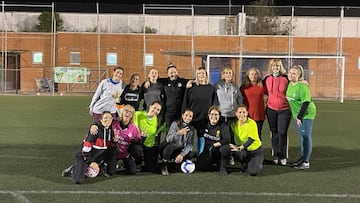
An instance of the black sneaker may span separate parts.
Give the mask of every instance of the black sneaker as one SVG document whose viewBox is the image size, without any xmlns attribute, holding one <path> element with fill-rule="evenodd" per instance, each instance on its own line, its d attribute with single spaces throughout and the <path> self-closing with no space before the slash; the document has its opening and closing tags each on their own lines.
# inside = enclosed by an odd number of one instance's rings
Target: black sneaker
<svg viewBox="0 0 360 203">
<path fill-rule="evenodd" d="M 161 170 L 161 174 L 164 176 L 169 176 L 169 172 L 168 171 L 167 166 L 163 166 Z"/>
<path fill-rule="evenodd" d="M 293 166 L 297 166 L 301 164 L 303 161 L 304 163 L 303 157 L 300 157 L 298 160 L 292 163 Z"/>
<path fill-rule="evenodd" d="M 220 169 L 220 175 L 225 176 L 229 175 L 228 174 L 227 170 L 225 168 L 221 168 L 223 169 Z"/>
<path fill-rule="evenodd" d="M 305 161 L 302 162 L 302 163 L 294 167 L 296 169 L 304 170 L 305 169 L 309 169 L 310 167 L 310 163 Z"/>
<path fill-rule="evenodd" d="M 65 177 L 71 177 L 73 166 L 72 164 L 71 166 L 70 166 L 64 170 L 62 172 L 62 176 Z"/>
</svg>

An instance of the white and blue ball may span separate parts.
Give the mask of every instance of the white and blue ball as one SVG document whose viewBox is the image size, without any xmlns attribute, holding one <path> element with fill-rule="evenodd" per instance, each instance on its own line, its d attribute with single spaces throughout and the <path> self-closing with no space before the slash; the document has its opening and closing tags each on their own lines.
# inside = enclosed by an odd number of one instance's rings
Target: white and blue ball
<svg viewBox="0 0 360 203">
<path fill-rule="evenodd" d="M 195 164 L 190 160 L 185 160 L 181 165 L 181 171 L 184 173 L 189 174 L 194 172 L 195 170 Z"/>
</svg>

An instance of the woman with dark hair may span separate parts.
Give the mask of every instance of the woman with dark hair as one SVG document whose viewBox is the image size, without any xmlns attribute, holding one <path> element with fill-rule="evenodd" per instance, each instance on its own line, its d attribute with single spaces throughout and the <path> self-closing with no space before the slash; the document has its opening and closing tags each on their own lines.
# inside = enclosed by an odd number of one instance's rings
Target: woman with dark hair
<svg viewBox="0 0 360 203">
<path fill-rule="evenodd" d="M 242 105 L 237 108 L 236 113 L 237 120 L 233 121 L 231 124 L 232 144 L 230 144 L 232 155 L 236 161 L 239 161 L 242 165 L 241 171 L 248 172 L 252 176 L 256 176 L 261 170 L 263 166 L 264 155 L 261 141 L 258 134 L 256 122 L 252 119 L 248 117 L 248 111 L 246 105 Z"/>
<path fill-rule="evenodd" d="M 162 132 L 166 129 L 166 125 L 161 123 L 163 123 L 159 117 L 162 107 L 161 103 L 158 101 L 154 101 L 149 107 L 148 111 L 135 111 L 134 122 L 139 129 L 142 134 L 144 140 L 141 144 L 144 157 L 144 170 L 152 172 L 156 172 L 159 170 L 158 163 L 158 149 L 160 134 Z"/>
<path fill-rule="evenodd" d="M 188 159 L 192 159 L 193 155 L 192 151 L 194 139 L 194 127 L 190 124 L 193 117 L 193 113 L 191 109 L 187 109 L 183 111 L 180 119 L 173 121 L 164 142 L 160 146 L 160 153 L 161 157 L 162 165 L 161 171 L 162 175 L 167 176 L 169 175 L 168 168 L 168 162 L 174 158 L 175 159 L 175 163 L 180 164 L 183 160 Z"/>
<path fill-rule="evenodd" d="M 126 86 L 120 97 L 120 105 L 125 105 L 129 104 L 133 106 L 137 112 L 138 108 L 139 109 L 140 102 L 143 98 L 143 94 L 142 90 L 139 85 L 140 83 L 140 78 L 139 74 L 133 74 L 131 76 L 129 85 Z"/>
<path fill-rule="evenodd" d="M 215 163 L 219 166 L 220 174 L 223 175 L 228 175 L 226 168 L 228 162 L 230 158 L 231 154 L 230 146 L 229 146 L 231 138 L 230 135 L 229 125 L 220 121 L 221 112 L 218 106 L 211 106 L 208 111 L 208 123 L 198 136 L 204 137 L 204 147 L 198 153 L 197 161 L 196 166 L 197 170 L 202 171 L 206 171 L 210 170 L 212 165 Z"/>
<path fill-rule="evenodd" d="M 102 112 L 106 111 L 110 111 L 115 119 L 117 116 L 117 109 L 115 104 L 119 102 L 120 95 L 121 95 L 126 85 L 122 80 L 122 77 L 124 72 L 124 68 L 120 67 L 115 67 L 113 73 L 113 77 L 102 80 L 98 86 L 92 98 L 91 102 L 89 106 L 89 113 L 93 117 L 95 121 L 99 121 L 101 117 Z"/>
</svg>

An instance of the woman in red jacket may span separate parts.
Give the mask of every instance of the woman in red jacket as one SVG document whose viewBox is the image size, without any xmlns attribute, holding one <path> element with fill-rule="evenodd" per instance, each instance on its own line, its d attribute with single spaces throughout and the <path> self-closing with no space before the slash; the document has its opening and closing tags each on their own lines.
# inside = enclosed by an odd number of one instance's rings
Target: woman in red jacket
<svg viewBox="0 0 360 203">
<path fill-rule="evenodd" d="M 248 111 L 249 117 L 253 119 L 256 122 L 260 139 L 261 141 L 262 139 L 261 135 L 262 129 L 262 128 L 265 118 L 264 95 L 265 90 L 261 79 L 260 72 L 257 68 L 250 68 L 246 73 L 246 75 L 242 84 L 240 88 L 243 98 L 243 103 L 248 107 Z"/>
</svg>

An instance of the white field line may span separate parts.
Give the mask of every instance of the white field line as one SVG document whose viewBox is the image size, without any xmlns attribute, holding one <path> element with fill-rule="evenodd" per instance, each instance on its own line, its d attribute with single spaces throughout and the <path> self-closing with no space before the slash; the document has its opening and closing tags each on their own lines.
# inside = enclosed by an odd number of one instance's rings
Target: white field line
<svg viewBox="0 0 360 203">
<path fill-rule="evenodd" d="M 16 199 L 21 202 L 24 203 L 30 203 L 30 200 L 26 198 L 23 194 L 24 193 L 16 192 L 11 192 L 10 194 Z"/>
<path fill-rule="evenodd" d="M 34 190 L 26 191 L 1 191 L 0 189 L 0 194 L 11 194 L 23 202 L 30 202 L 26 198 L 21 195 L 32 194 L 90 194 L 103 195 L 101 194 L 108 195 L 214 195 L 247 196 L 260 196 L 283 197 L 310 197 L 331 198 L 351 198 L 360 199 L 360 194 L 345 194 L 323 193 L 282 193 L 260 192 L 211 192 L 189 191 L 174 192 L 168 191 L 43 191 L 45 190 L 38 191 Z"/>
</svg>

